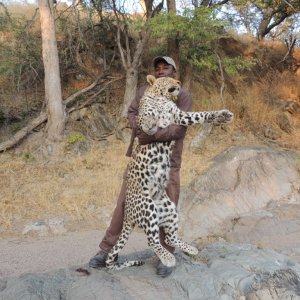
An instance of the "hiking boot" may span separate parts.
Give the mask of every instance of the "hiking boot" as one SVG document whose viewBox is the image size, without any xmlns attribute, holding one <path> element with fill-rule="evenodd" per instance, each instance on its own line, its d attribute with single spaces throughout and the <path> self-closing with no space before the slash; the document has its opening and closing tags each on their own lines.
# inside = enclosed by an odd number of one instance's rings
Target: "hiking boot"
<svg viewBox="0 0 300 300">
<path fill-rule="evenodd" d="M 89 263 L 89 267 L 95 268 L 99 268 L 107 266 L 106 265 L 106 261 L 108 254 L 108 253 L 103 250 L 100 250 L 95 256 L 90 259 Z M 117 255 L 114 261 L 116 262 L 118 259 L 118 255 Z"/>
<path fill-rule="evenodd" d="M 160 276 L 161 277 L 167 277 L 172 273 L 175 268 L 176 267 L 168 267 L 166 266 L 160 261 L 156 267 L 156 274 Z"/>
</svg>

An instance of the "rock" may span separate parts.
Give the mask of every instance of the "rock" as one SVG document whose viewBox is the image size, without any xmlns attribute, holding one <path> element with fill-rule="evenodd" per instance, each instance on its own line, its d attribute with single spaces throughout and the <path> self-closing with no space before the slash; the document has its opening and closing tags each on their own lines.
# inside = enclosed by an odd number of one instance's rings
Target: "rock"
<svg viewBox="0 0 300 300">
<path fill-rule="evenodd" d="M 293 129 L 293 124 L 291 119 L 288 114 L 289 113 L 284 112 L 279 114 L 278 114 L 276 118 L 276 122 L 278 126 L 279 126 L 281 130 L 289 134 L 291 134 L 294 128 Z"/>
<path fill-rule="evenodd" d="M 36 221 L 33 223 L 25 226 L 25 227 L 22 232 L 23 235 L 36 235 L 41 237 L 42 236 L 47 236 L 49 232 L 49 229 L 45 221 Z"/>
<path fill-rule="evenodd" d="M 48 220 L 47 222 L 42 220 L 38 221 L 36 221 L 33 223 L 25 226 L 24 230 L 22 232 L 23 235 L 30 235 L 37 236 L 41 237 L 49 235 L 49 233 L 58 234 L 62 234 L 66 232 L 66 230 L 64 227 L 64 220 L 61 218 L 56 217 Z"/>
<path fill-rule="evenodd" d="M 56 217 L 48 220 L 48 222 L 47 222 L 51 232 L 54 234 L 62 234 L 66 232 L 68 232 L 67 231 L 64 226 L 65 222 L 64 223 L 64 219 Z"/>
<path fill-rule="evenodd" d="M 69 126 L 74 130 L 78 130 L 84 132 L 88 132 L 90 138 L 97 140 L 101 140 L 105 136 L 112 133 L 115 127 L 115 122 L 112 117 L 112 116 L 108 114 L 105 110 L 100 104 L 96 103 L 89 107 L 85 107 L 79 110 L 72 112 L 70 116 L 69 120 L 67 124 Z"/>
<path fill-rule="evenodd" d="M 154 267 L 157 261 L 150 250 L 139 252 L 133 256 L 145 259 L 146 265 L 136 268 L 127 268 L 120 271 L 110 271 L 104 268 L 100 269 L 91 269 L 86 266 L 81 266 L 79 270 L 86 269 L 85 275 L 81 272 L 76 272 L 77 267 L 41 274 L 28 274 L 15 278 L 8 278 L 2 281 L 0 293 L 0 299 L 8 299 L 12 300 L 43 299 L 85 300 L 94 299 L 136 300 L 169 299 L 180 300 L 184 299 L 195 300 L 226 300 L 257 299 L 261 300 L 274 299 L 278 300 L 287 299 L 299 299 L 300 295 L 299 285 L 300 265 L 296 264 L 291 265 L 289 258 L 272 250 L 265 250 L 249 245 L 230 244 L 223 241 L 216 241 L 203 246 L 196 257 L 192 258 L 180 252 L 176 254 L 177 266 L 171 276 L 163 279 L 156 276 Z M 203 263 L 204 257 L 207 263 Z"/>
<path fill-rule="evenodd" d="M 281 137 L 281 133 L 277 130 L 271 126 L 269 125 L 264 127 L 264 131 L 263 132 L 265 137 L 272 140 L 276 140 Z"/>
<path fill-rule="evenodd" d="M 224 226 L 231 229 L 223 235 L 226 240 L 235 243 L 251 243 L 263 248 L 271 248 L 281 252 L 292 256 L 294 260 L 300 261 L 300 204 L 282 204 L 275 207 L 266 207 L 266 209 L 248 213 L 234 220 L 231 220 L 231 227 L 229 224 Z"/>
<path fill-rule="evenodd" d="M 190 183 L 181 193 L 181 197 L 179 204 L 180 230 L 186 238 L 193 239 L 203 236 L 212 235 L 221 235 L 228 231 L 228 227 L 224 228 L 225 221 L 232 220 L 238 218 L 242 215 L 259 210 L 273 203 L 274 206 L 284 203 L 295 203 L 299 204 L 300 200 L 299 188 L 300 184 L 300 180 L 299 173 L 297 169 L 297 155 L 292 152 L 276 150 L 270 148 L 258 146 L 250 148 L 238 147 L 230 148 L 224 153 L 214 159 L 214 163 L 207 172 Z"/>
<path fill-rule="evenodd" d="M 193 139 L 190 144 L 190 148 L 193 152 L 197 152 L 204 148 L 205 142 L 211 131 L 213 127 L 213 125 L 208 123 L 207 124 L 203 124 L 203 125 L 199 130 Z"/>
</svg>

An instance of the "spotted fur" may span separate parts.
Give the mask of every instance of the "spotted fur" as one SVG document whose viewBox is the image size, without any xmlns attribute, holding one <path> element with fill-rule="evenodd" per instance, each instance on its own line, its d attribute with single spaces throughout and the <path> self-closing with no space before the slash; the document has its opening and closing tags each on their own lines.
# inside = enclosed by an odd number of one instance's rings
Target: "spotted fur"
<svg viewBox="0 0 300 300">
<path fill-rule="evenodd" d="M 170 158 L 172 151 L 174 141 L 168 142 L 156 142 L 149 144 L 136 146 L 129 164 L 128 174 L 127 191 L 125 203 L 123 228 L 120 236 L 116 244 L 109 253 L 106 263 L 107 268 L 112 269 L 121 269 L 128 266 L 139 266 L 144 263 L 141 261 L 128 261 L 122 264 L 113 262 L 116 256 L 126 243 L 131 232 L 136 225 L 143 229 L 148 239 L 148 244 L 154 251 L 164 265 L 171 267 L 175 265 L 175 257 L 160 244 L 159 237 L 159 228 L 162 227 L 165 233 L 165 241 L 168 245 L 179 248 L 190 255 L 194 255 L 198 253 L 197 249 L 181 240 L 178 236 L 178 214 L 175 204 L 170 200 L 165 191 L 169 176 L 170 166 Z M 163 128 L 173 124 L 188 126 L 193 124 L 206 122 L 215 124 L 228 123 L 232 121 L 233 115 L 230 111 L 226 110 L 207 112 L 183 112 L 176 105 L 172 99 L 179 94 L 180 88 L 180 82 L 174 79 L 165 77 L 156 79 L 152 76 L 148 75 L 147 79 L 150 85 L 146 91 L 140 102 L 137 124 L 143 131 L 150 135 L 155 134 L 158 128 Z"/>
</svg>

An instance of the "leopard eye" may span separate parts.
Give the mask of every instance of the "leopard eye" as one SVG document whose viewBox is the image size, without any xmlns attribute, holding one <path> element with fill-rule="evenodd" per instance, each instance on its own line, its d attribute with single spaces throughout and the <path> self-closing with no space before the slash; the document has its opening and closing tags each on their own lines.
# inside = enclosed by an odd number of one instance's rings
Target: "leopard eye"
<svg viewBox="0 0 300 300">
<path fill-rule="evenodd" d="M 169 88 L 168 91 L 170 93 L 171 93 L 175 91 L 175 87 L 171 87 L 173 88 Z"/>
</svg>

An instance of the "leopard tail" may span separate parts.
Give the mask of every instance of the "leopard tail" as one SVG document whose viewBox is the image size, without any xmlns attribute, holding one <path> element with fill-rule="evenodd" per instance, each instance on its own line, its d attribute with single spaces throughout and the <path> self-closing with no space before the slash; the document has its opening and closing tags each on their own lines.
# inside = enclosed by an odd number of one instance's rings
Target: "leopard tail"
<svg viewBox="0 0 300 300">
<path fill-rule="evenodd" d="M 137 260 L 133 260 L 131 261 L 126 261 L 122 263 L 112 263 L 106 262 L 106 266 L 108 269 L 115 270 L 120 270 L 127 267 L 140 266 L 144 265 L 144 262 L 142 261 Z"/>
</svg>

